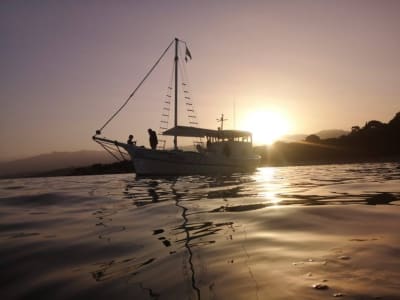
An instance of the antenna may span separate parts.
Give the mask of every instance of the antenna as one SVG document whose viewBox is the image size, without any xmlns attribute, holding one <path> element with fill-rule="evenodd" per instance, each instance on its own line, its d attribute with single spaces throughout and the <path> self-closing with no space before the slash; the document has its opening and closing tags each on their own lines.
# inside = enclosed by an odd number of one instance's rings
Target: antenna
<svg viewBox="0 0 400 300">
<path fill-rule="evenodd" d="M 217 118 L 217 122 L 220 122 L 221 123 L 221 127 L 220 127 L 222 131 L 223 129 L 223 122 L 228 120 L 229 119 L 224 119 L 224 114 L 221 114 L 221 116 L 218 120 Z"/>
</svg>

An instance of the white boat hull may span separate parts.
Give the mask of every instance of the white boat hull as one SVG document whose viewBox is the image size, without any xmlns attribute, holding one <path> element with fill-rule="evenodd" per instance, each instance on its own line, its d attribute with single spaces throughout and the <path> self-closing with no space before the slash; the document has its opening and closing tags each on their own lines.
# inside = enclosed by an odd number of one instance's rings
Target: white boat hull
<svg viewBox="0 0 400 300">
<path fill-rule="evenodd" d="M 134 147 L 130 147 L 126 149 L 130 155 L 134 164 L 136 175 L 182 175 L 205 174 L 222 174 L 238 172 L 246 172 L 254 170 L 259 163 L 260 157 L 256 155 L 244 158 L 242 157 L 228 157 L 221 155 L 210 153 L 202 153 L 183 151 L 152 150 L 143 148 Z"/>
</svg>

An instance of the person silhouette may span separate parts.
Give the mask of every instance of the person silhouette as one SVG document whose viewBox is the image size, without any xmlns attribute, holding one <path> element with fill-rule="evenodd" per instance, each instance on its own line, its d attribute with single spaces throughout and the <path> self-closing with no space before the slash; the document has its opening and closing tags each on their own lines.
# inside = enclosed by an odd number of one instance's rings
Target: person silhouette
<svg viewBox="0 0 400 300">
<path fill-rule="evenodd" d="M 148 130 L 149 136 L 149 140 L 151 148 L 151 149 L 155 150 L 157 148 L 158 140 L 157 136 L 155 131 L 149 128 Z"/>
<path fill-rule="evenodd" d="M 133 140 L 134 136 L 131 134 L 128 139 L 127 144 L 132 145 L 136 144 L 137 143 Z"/>
</svg>

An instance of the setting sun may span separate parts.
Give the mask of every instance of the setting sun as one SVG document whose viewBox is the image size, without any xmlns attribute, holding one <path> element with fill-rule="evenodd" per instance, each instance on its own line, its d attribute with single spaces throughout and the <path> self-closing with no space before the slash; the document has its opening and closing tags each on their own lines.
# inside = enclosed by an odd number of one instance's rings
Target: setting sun
<svg viewBox="0 0 400 300">
<path fill-rule="evenodd" d="M 279 113 L 274 111 L 256 111 L 251 113 L 247 116 L 243 122 L 243 128 L 252 132 L 253 134 L 253 140 L 254 144 L 272 144 L 288 132 L 289 128 L 289 123 L 286 118 Z"/>
</svg>

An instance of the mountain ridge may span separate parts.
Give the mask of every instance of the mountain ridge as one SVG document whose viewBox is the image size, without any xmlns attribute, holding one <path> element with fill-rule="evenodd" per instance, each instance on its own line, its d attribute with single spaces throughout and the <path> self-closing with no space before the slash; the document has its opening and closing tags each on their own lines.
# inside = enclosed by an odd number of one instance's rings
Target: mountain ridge
<svg viewBox="0 0 400 300">
<path fill-rule="evenodd" d="M 325 129 L 311 134 L 316 135 L 322 139 L 337 138 L 343 135 L 347 135 L 351 132 L 345 130 L 339 129 Z M 292 142 L 299 141 L 304 141 L 309 134 L 289 134 L 291 135 L 286 135 L 281 138 L 280 140 L 285 141 L 294 141 Z"/>
<path fill-rule="evenodd" d="M 74 151 L 70 152 L 66 151 L 60 151 L 42 154 L 20 159 L 4 162 L 0 162 L 0 177 L 17 176 L 30 176 L 39 173 L 46 172 L 58 169 L 73 168 L 85 166 L 93 164 L 102 163 L 107 164 L 115 161 L 116 160 L 107 153 L 108 152 L 95 150 L 82 150 L 78 151 Z"/>
</svg>

